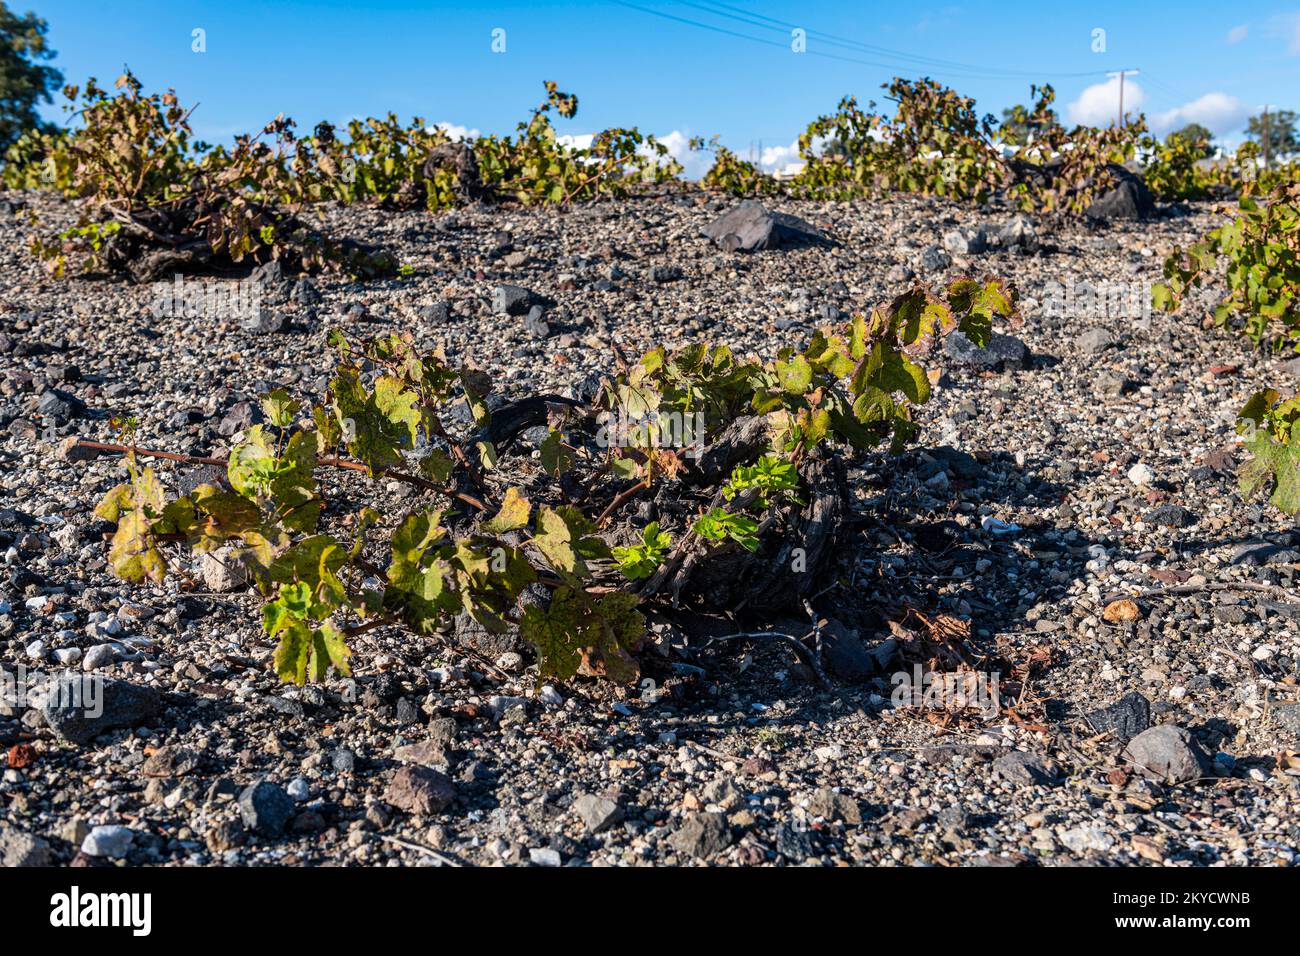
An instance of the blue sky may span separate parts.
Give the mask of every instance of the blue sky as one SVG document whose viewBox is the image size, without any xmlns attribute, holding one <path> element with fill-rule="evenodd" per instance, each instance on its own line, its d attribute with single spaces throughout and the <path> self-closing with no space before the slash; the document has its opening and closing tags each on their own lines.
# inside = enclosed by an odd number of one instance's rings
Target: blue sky
<svg viewBox="0 0 1300 956">
<path fill-rule="evenodd" d="M 1103 124 L 1115 110 L 1118 90 L 1105 71 L 1137 67 L 1141 74 L 1126 79 L 1126 103 L 1145 112 L 1160 132 L 1196 119 L 1231 143 L 1260 103 L 1300 110 L 1300 4 L 1235 5 L 1206 1 L 1052 3 L 1005 0 L 1001 3 L 753 0 L 541 0 L 486 4 L 404 0 L 307 0 L 198 2 L 141 0 L 116 4 L 78 0 L 36 0 L 29 5 L 48 20 L 57 65 L 71 83 L 93 75 L 108 83 L 128 64 L 150 89 L 173 86 L 186 104 L 200 103 L 191 120 L 200 137 L 219 142 L 284 112 L 308 129 L 318 121 L 395 112 L 487 132 L 506 133 L 543 97 L 541 81 L 551 78 L 581 99 L 577 118 L 560 124 L 562 133 L 584 134 L 609 126 L 635 126 L 680 144 L 688 135 L 716 135 L 744 156 L 762 144 L 766 166 L 780 166 L 802 127 L 850 93 L 868 101 L 892 75 L 929 75 L 975 97 L 981 110 L 995 113 L 1027 97 L 1034 79 L 1054 83 L 1066 119 Z M 792 52 L 792 25 L 806 31 L 806 53 Z M 505 53 L 493 52 L 493 30 L 504 30 Z M 194 52 L 194 30 L 203 30 L 206 52 Z"/>
</svg>

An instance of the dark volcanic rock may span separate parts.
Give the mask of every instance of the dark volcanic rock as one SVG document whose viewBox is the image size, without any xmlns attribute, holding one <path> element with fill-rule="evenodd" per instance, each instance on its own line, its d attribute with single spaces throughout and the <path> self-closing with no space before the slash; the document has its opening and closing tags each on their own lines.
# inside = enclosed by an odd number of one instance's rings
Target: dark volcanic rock
<svg viewBox="0 0 1300 956">
<path fill-rule="evenodd" d="M 94 738 L 115 728 L 137 726 L 157 713 L 161 704 L 159 694 L 152 688 L 121 681 L 65 673 L 58 678 L 42 708 L 42 715 L 47 725 L 59 736 L 75 744 L 84 745 Z"/>
<path fill-rule="evenodd" d="M 844 681 L 853 682 L 867 680 L 875 671 L 875 659 L 867 649 L 856 632 L 831 619 L 822 629 L 822 650 L 826 666 L 834 676 Z"/>
<path fill-rule="evenodd" d="M 774 248 L 799 241 L 825 243 L 826 237 L 818 229 L 800 218 L 787 214 L 771 212 L 756 200 L 747 200 L 704 227 L 700 232 L 725 251 L 753 251 Z"/>
<path fill-rule="evenodd" d="M 927 274 L 934 274 L 943 272 L 952 266 L 952 258 L 939 244 L 931 244 L 922 251 L 920 262 L 922 270 Z"/>
<path fill-rule="evenodd" d="M 219 434 L 225 437 L 231 437 L 238 433 L 246 430 L 253 425 L 264 421 L 264 415 L 259 404 L 246 400 L 235 403 L 222 418 L 218 424 L 216 429 Z"/>
<path fill-rule="evenodd" d="M 1152 524 L 1168 527 L 1184 528 L 1196 523 L 1195 515 L 1185 507 L 1174 504 L 1166 504 L 1153 509 L 1147 516 L 1147 521 Z"/>
<path fill-rule="evenodd" d="M 1028 359 L 1028 349 L 1022 341 L 1012 336 L 999 333 L 993 333 L 987 346 L 983 348 L 978 347 L 960 331 L 955 331 L 944 338 L 944 349 L 947 355 L 960 364 L 974 368 L 995 371 L 1024 368 Z"/>
<path fill-rule="evenodd" d="M 1016 785 L 1053 785 L 1058 782 L 1057 775 L 1053 766 L 1040 755 L 1023 751 L 1014 751 L 994 759 L 993 770 L 996 776 L 1008 783 Z"/>
<path fill-rule="evenodd" d="M 292 327 L 287 314 L 278 310 L 263 307 L 259 309 L 255 315 L 250 315 L 240 323 L 240 328 L 244 331 L 259 335 L 287 331 Z"/>
<path fill-rule="evenodd" d="M 1144 731 L 1129 742 L 1124 754 L 1135 769 L 1149 777 L 1171 783 L 1190 782 L 1206 775 L 1209 762 L 1199 745 L 1187 730 L 1172 724 L 1163 724 Z"/>
<path fill-rule="evenodd" d="M 282 835 L 295 810 L 294 800 L 280 787 L 268 781 L 262 780 L 248 786 L 239 794 L 238 805 L 244 826 L 270 838 Z"/>
<path fill-rule="evenodd" d="M 824 787 L 816 791 L 809 800 L 807 809 L 813 815 L 828 820 L 838 820 L 851 825 L 860 825 L 862 821 L 862 813 L 859 802 L 846 794 Z"/>
<path fill-rule="evenodd" d="M 508 652 L 518 653 L 530 660 L 534 655 L 533 646 L 520 635 L 518 626 L 512 625 L 502 632 L 492 632 L 473 619 L 468 613 L 462 612 L 454 619 L 452 635 L 454 642 L 493 660 Z M 549 592 L 542 586 L 534 584 L 529 586 L 521 593 L 518 603 L 520 608 L 549 602 Z"/>
<path fill-rule="evenodd" d="M 75 418 L 83 417 L 86 412 L 86 406 L 77 397 L 59 389 L 47 389 L 38 396 L 35 408 L 36 412 L 44 418 L 51 418 L 57 423 L 65 423 Z"/>
<path fill-rule="evenodd" d="M 476 621 L 465 611 L 456 616 L 453 625 L 453 638 L 456 644 L 474 651 L 490 659 L 494 659 L 508 652 L 522 653 L 527 648 L 527 643 L 518 632 L 518 628 L 510 628 L 503 632 L 492 632 Z"/>
<path fill-rule="evenodd" d="M 523 315 L 527 313 L 534 300 L 534 294 L 529 290 L 520 286 L 508 284 L 504 284 L 497 287 L 494 292 L 492 309 L 495 314 Z"/>
<path fill-rule="evenodd" d="M 731 842 L 731 834 L 723 815 L 719 813 L 697 812 L 688 815 L 669 839 L 670 844 L 679 853 L 699 858 L 707 858 L 715 855 L 725 849 Z"/>
<path fill-rule="evenodd" d="M 1085 714 L 1085 718 L 1095 733 L 1109 732 L 1119 743 L 1126 743 L 1130 740 L 1150 727 L 1151 713 L 1150 704 L 1146 697 L 1136 691 L 1128 694 L 1114 703 L 1091 711 Z"/>
<path fill-rule="evenodd" d="M 1110 164 L 1107 168 L 1116 181 L 1116 185 L 1093 201 L 1084 213 L 1091 219 L 1145 219 L 1155 214 L 1155 203 L 1142 177 L 1119 164 Z"/>
<path fill-rule="evenodd" d="M 1288 564 L 1296 561 L 1296 551 L 1284 545 L 1265 541 L 1261 542 L 1248 542 L 1237 549 L 1228 560 L 1231 565 L 1259 566 L 1277 564 Z"/>
</svg>

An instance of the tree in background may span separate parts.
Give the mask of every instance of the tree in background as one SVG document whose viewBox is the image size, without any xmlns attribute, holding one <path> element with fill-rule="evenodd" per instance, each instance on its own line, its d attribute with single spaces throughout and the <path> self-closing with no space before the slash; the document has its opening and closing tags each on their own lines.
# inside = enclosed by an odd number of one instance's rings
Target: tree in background
<svg viewBox="0 0 1300 956">
<path fill-rule="evenodd" d="M 1213 135 L 1210 130 L 1198 123 L 1190 123 L 1184 127 L 1169 134 L 1166 139 L 1166 143 L 1172 146 L 1176 141 L 1180 141 L 1190 146 L 1196 147 L 1201 156 L 1208 156 L 1212 153 L 1211 142 Z"/>
<path fill-rule="evenodd" d="M 32 12 L 18 16 L 0 1 L 0 151 L 8 147 L 25 129 L 45 128 L 51 125 L 41 120 L 36 109 L 38 102 L 52 102 L 52 93 L 62 82 L 62 73 L 39 61 L 50 60 L 55 54 L 46 44 L 47 22 Z"/>
<path fill-rule="evenodd" d="M 1280 110 L 1275 112 L 1271 111 L 1267 114 L 1268 145 L 1272 158 L 1300 151 L 1300 142 L 1296 131 L 1297 113 L 1289 110 Z M 1247 137 L 1263 145 L 1264 141 L 1265 120 L 1263 114 L 1248 119 Z"/>
</svg>

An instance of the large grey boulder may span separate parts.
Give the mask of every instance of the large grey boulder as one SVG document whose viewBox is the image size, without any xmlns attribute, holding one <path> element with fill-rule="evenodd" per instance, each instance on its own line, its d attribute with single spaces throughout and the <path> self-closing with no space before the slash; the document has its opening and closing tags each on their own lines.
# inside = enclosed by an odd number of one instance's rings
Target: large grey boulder
<svg viewBox="0 0 1300 956">
<path fill-rule="evenodd" d="M 1107 169 L 1115 181 L 1114 186 L 1094 200 L 1085 212 L 1086 217 L 1093 219 L 1143 219 L 1151 217 L 1155 212 L 1154 200 L 1142 177 L 1119 164 L 1108 164 Z"/>
<path fill-rule="evenodd" d="M 804 220 L 792 215 L 770 211 L 756 200 L 746 200 L 701 229 L 701 233 L 725 251 L 754 251 L 774 248 L 797 242 L 826 243 L 828 239 L 821 231 Z"/>
</svg>

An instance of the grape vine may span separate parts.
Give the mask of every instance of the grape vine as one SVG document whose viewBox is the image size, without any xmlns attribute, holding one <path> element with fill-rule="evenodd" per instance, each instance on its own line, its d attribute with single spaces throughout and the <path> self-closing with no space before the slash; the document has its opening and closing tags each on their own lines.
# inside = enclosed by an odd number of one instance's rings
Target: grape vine
<svg viewBox="0 0 1300 956">
<path fill-rule="evenodd" d="M 398 624 L 417 634 L 434 634 L 463 613 L 491 632 L 514 628 L 537 649 L 540 676 L 564 680 L 581 673 L 623 681 L 635 676 L 646 607 L 675 599 L 663 587 L 668 572 L 682 565 L 706 563 L 738 548 L 755 555 L 802 506 L 810 468 L 822 459 L 887 445 L 895 451 L 916 434 L 913 409 L 930 398 L 930 379 L 916 360 L 954 328 L 979 344 L 987 341 L 994 319 L 1014 315 L 1014 293 L 999 280 L 957 279 L 938 295 L 917 286 L 841 327 L 819 330 L 805 349 L 782 348 L 771 362 L 737 358 L 726 347 L 690 346 L 672 353 L 658 347 L 606 379 L 596 398 L 586 405 L 554 396 L 537 396 L 488 411 L 491 383 L 483 373 L 416 349 L 409 336 L 392 335 L 361 342 L 333 332 L 337 361 L 325 401 L 308 407 L 280 388 L 262 397 L 265 422 L 250 427 L 230 450 L 223 479 L 171 498 L 146 457 L 183 458 L 139 448 L 128 425 L 119 447 L 125 455 L 126 480 L 107 493 L 95 513 L 116 525 L 108 555 L 113 572 L 125 581 L 158 583 L 179 570 L 177 548 L 238 561 L 264 598 L 263 630 L 277 642 L 273 663 L 280 678 L 299 684 L 349 672 L 350 636 L 373 627 Z M 385 514 L 377 507 L 347 508 L 330 498 L 321 473 L 340 471 L 358 480 L 405 480 L 426 496 L 409 514 Z M 697 512 L 669 526 L 627 519 L 630 502 L 660 486 L 699 504 Z M 510 452 L 517 433 L 540 422 L 550 429 L 539 460 Z M 703 439 L 756 423 L 754 441 L 726 460 L 711 453 L 727 443 Z M 452 407 L 463 401 L 473 422 L 456 427 Z M 541 587 L 544 597 L 523 601 L 524 591 Z M 684 420 L 692 427 L 664 429 L 663 422 Z M 612 418 L 637 427 L 610 429 Z"/>
</svg>

